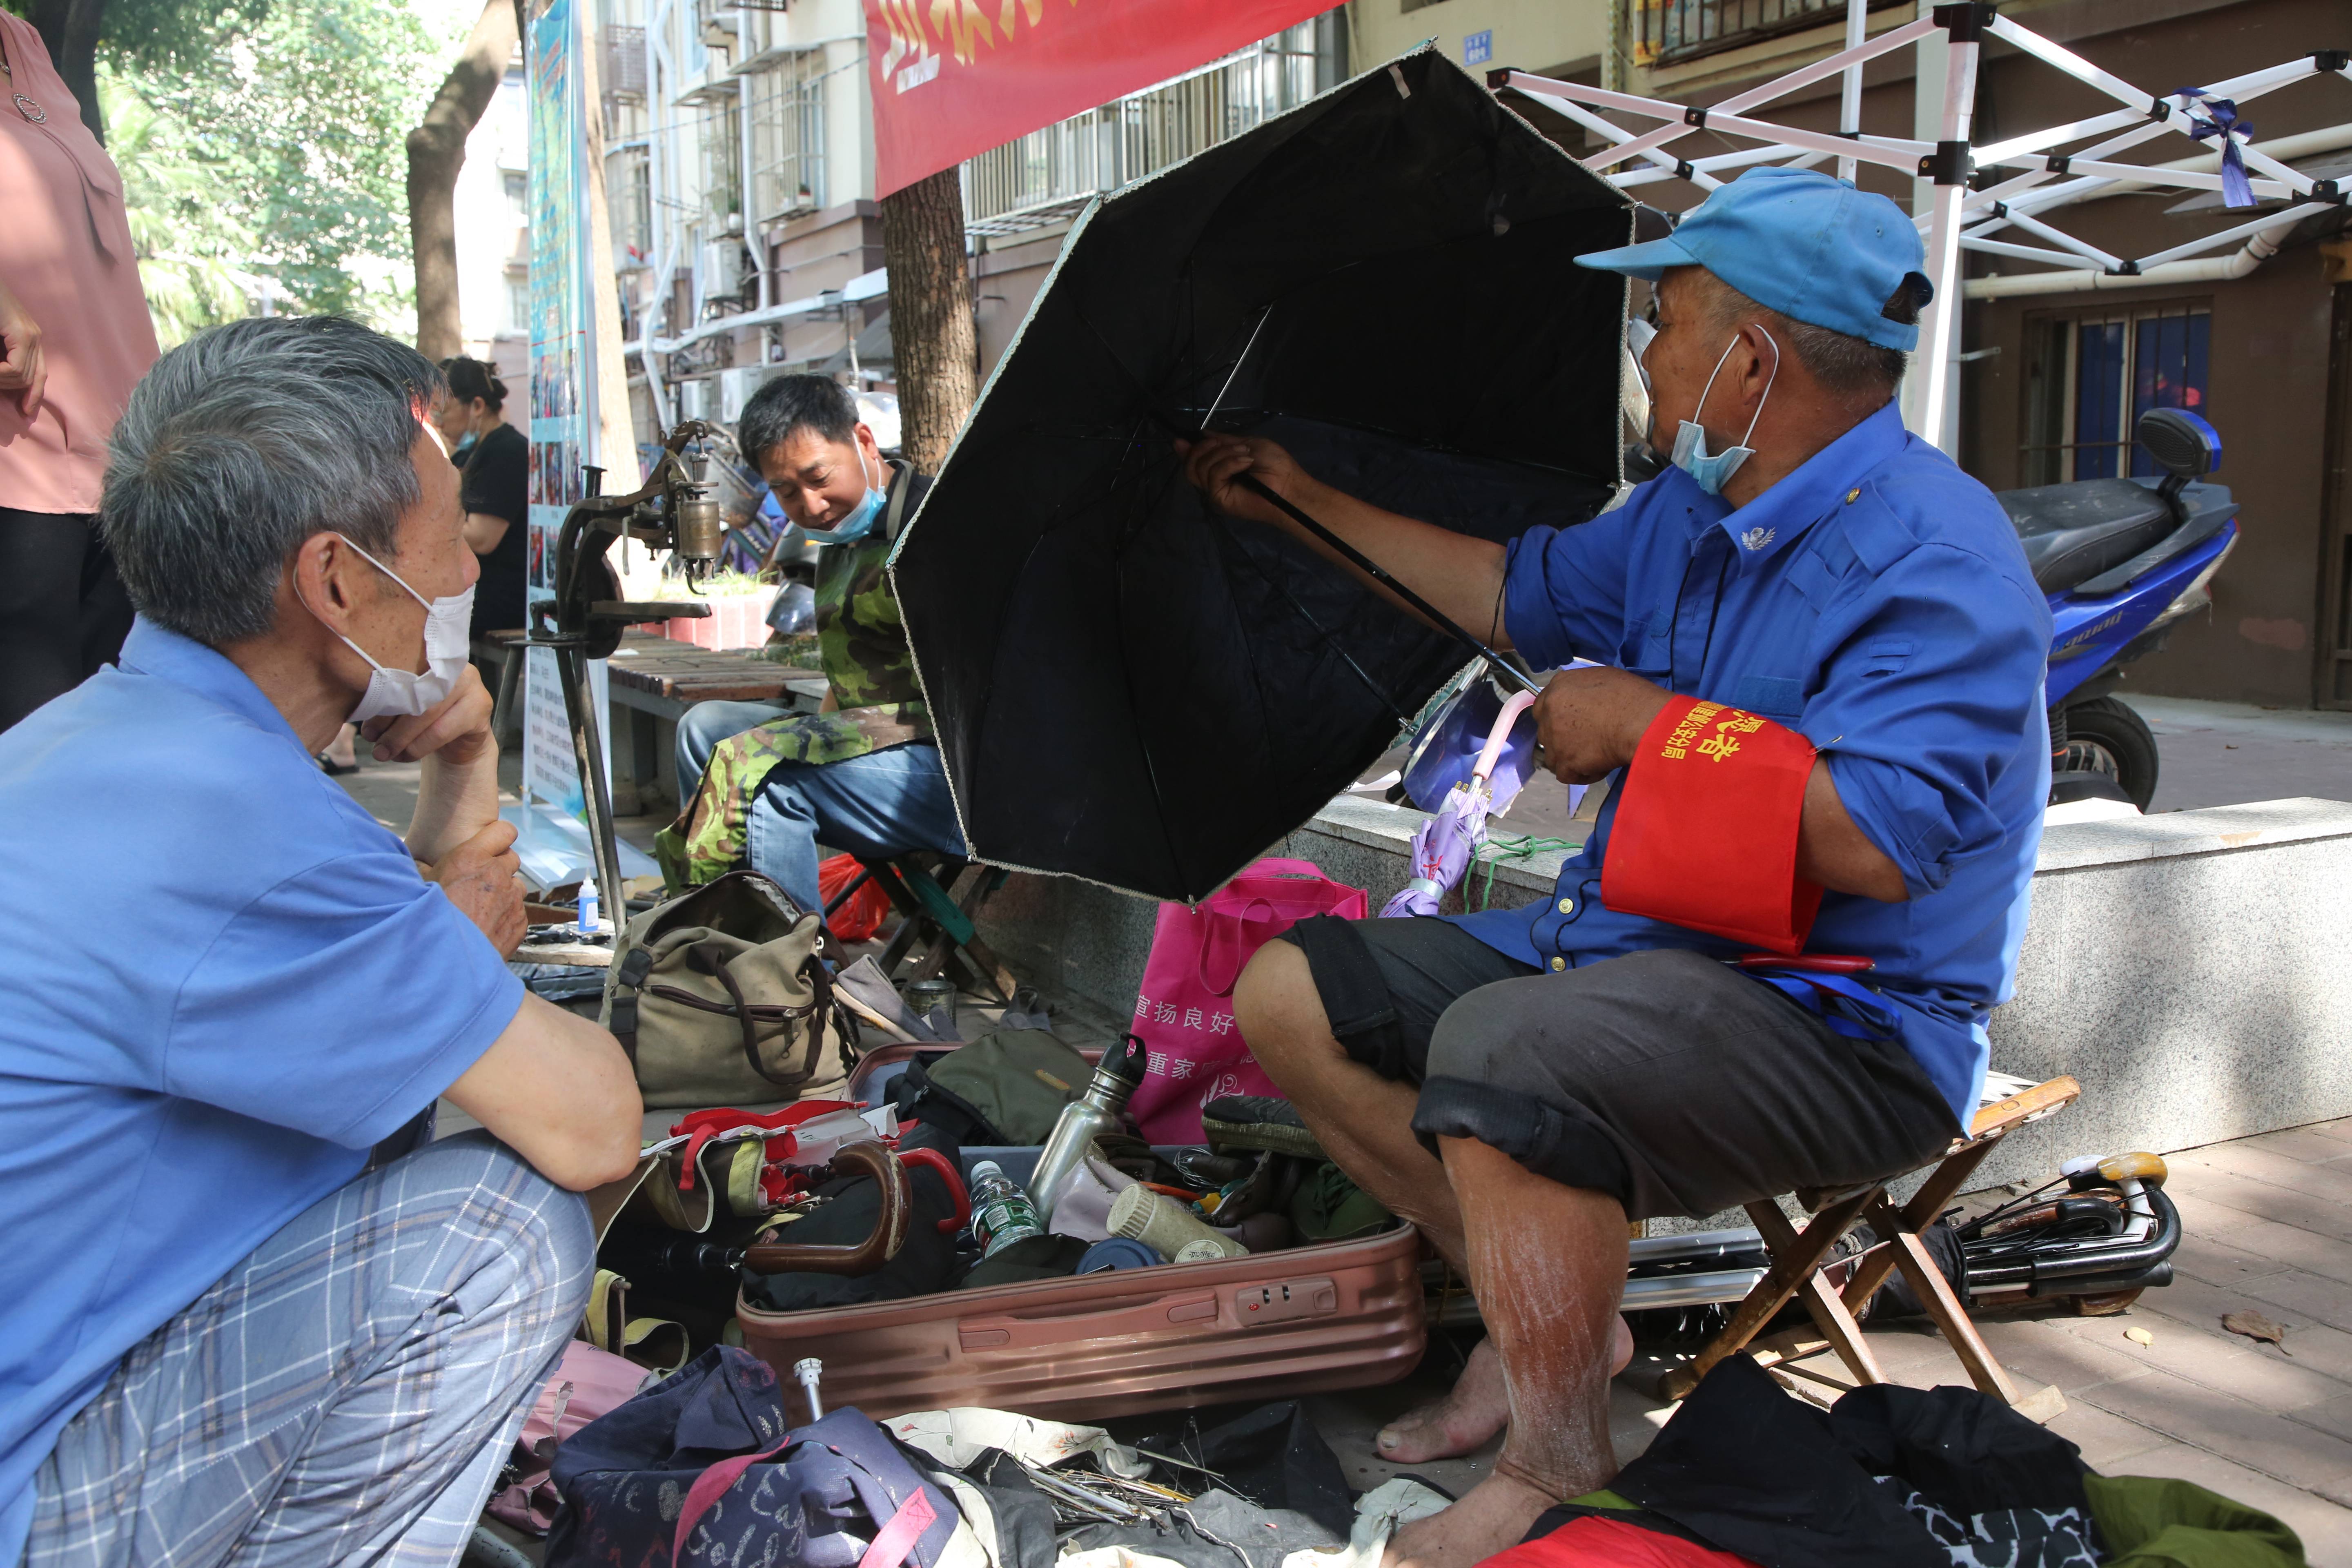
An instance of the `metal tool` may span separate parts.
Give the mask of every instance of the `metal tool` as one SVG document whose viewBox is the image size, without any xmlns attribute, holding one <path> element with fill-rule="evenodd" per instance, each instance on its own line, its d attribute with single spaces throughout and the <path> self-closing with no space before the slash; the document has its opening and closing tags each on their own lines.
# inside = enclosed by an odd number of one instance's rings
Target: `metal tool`
<svg viewBox="0 0 2352 1568">
<path fill-rule="evenodd" d="M 602 468 L 584 467 L 586 496 L 569 510 L 556 541 L 554 600 L 536 603 L 526 647 L 548 647 L 555 653 L 580 778 L 596 884 L 604 890 L 616 929 L 626 927 L 627 909 L 588 668 L 590 660 L 610 657 L 627 626 L 651 620 L 708 616 L 712 611 L 700 598 L 637 604 L 618 599 L 617 579 L 604 556 L 613 542 L 625 537 L 677 555 L 689 590 L 709 577 L 719 560 L 726 531 L 701 443 L 724 434 L 702 420 L 687 420 L 672 429 L 644 487 L 617 498 L 601 495 Z"/>
<path fill-rule="evenodd" d="M 793 1369 L 794 1376 L 803 1389 L 809 1405 L 810 1419 L 812 1423 L 821 1420 L 824 1415 L 819 1394 L 819 1387 L 822 1373 L 822 1363 L 818 1358 L 811 1357 L 797 1361 Z"/>
</svg>

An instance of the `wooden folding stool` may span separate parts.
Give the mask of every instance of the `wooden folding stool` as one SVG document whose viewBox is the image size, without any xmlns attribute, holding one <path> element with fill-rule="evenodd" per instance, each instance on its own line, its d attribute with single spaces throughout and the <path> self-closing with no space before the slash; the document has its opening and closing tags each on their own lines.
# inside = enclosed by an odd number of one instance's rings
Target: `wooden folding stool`
<svg viewBox="0 0 2352 1568">
<path fill-rule="evenodd" d="M 1019 982 L 976 932 L 974 918 L 980 907 L 1006 880 L 1005 871 L 949 857 L 916 852 L 886 859 L 858 857 L 861 872 L 827 903 L 828 918 L 869 879 L 881 888 L 901 916 L 901 924 L 877 962 L 893 982 L 924 979 L 947 974 L 951 963 L 960 964 L 968 975 L 1008 1003 L 1014 999 Z"/>
<path fill-rule="evenodd" d="M 1817 1342 L 1785 1334 L 1767 1347 L 1772 1362 L 1785 1363 L 1824 1348 L 1834 1351 L 1859 1384 L 1886 1383 L 1853 1314 L 1898 1268 L 1979 1390 L 2039 1422 L 2064 1411 L 2064 1398 L 2054 1386 L 2021 1393 L 1990 1350 L 1920 1238 L 2003 1135 L 2072 1103 L 2082 1092 L 2075 1079 L 2062 1076 L 1982 1107 L 1972 1121 L 1969 1137 L 1954 1141 L 1911 1200 L 1897 1208 L 1886 1190 L 1907 1171 L 1846 1191 L 1795 1194 L 1812 1216 L 1799 1231 L 1774 1201 L 1759 1201 L 1745 1205 L 1772 1259 L 1771 1267 L 1737 1308 L 1729 1322 L 1690 1363 L 1667 1374 L 1662 1387 L 1669 1398 L 1683 1398 L 1718 1362 L 1745 1349 L 1791 1296 L 1801 1299 L 1822 1338 Z M 1832 1288 L 1822 1273 L 1823 1259 L 1857 1219 L 1867 1219 L 1879 1240 L 1853 1260 L 1842 1289 Z"/>
</svg>

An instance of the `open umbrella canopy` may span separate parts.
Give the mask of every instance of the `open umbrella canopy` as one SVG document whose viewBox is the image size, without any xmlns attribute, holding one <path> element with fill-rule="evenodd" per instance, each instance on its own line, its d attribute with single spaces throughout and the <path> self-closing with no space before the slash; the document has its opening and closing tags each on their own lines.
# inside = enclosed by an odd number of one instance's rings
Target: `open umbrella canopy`
<svg viewBox="0 0 2352 1568">
<path fill-rule="evenodd" d="M 1425 47 L 1097 203 L 1083 216 L 892 558 L 892 574 L 968 844 L 990 863 L 1081 877 L 1158 899 L 1204 897 L 1359 775 L 1465 658 L 1462 646 L 1393 608 L 1284 531 L 1220 515 L 1183 479 L 1174 438 L 1203 425 L 1278 439 L 1318 478 L 1388 509 L 1493 542 L 1593 516 L 1617 479 L 1622 279 L 1571 266 L 1574 255 L 1628 242 L 1630 205 L 1435 51 Z"/>
</svg>

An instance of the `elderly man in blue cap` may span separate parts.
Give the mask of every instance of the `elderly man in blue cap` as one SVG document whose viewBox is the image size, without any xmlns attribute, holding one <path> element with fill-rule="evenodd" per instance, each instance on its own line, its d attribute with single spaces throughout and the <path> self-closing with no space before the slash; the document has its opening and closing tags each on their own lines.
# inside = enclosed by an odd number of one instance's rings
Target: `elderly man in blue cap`
<svg viewBox="0 0 2352 1568">
<path fill-rule="evenodd" d="M 2049 774 L 2042 688 L 2050 623 L 2012 530 L 1990 493 L 1903 426 L 1895 401 L 1929 290 L 1915 226 L 1891 201 L 1813 172 L 1764 168 L 1715 192 L 1666 238 L 1578 258 L 1656 284 L 1659 321 L 1645 354 L 1655 444 L 1673 462 L 1617 509 L 1573 528 L 1537 528 L 1505 548 L 1376 510 L 1316 481 L 1271 442 L 1213 436 L 1191 450 L 1189 474 L 1228 513 L 1288 524 L 1237 481 L 1250 473 L 1321 519 L 1462 625 L 1487 627 L 1539 669 L 1597 661 L 1551 677 L 1536 709 L 1549 767 L 1568 783 L 1612 782 L 1612 797 L 1549 899 L 1530 908 L 1445 919 L 1307 921 L 1257 953 L 1235 992 L 1241 1029 L 1306 1126 L 1352 1178 L 1423 1229 L 1473 1284 L 1490 1331 L 1450 1398 L 1382 1432 L 1382 1457 L 1406 1463 L 1468 1450 L 1509 1428 L 1493 1479 L 1397 1538 L 1401 1561 L 1467 1564 L 1517 1541 L 1540 1511 L 1613 1477 L 1606 1389 L 1632 1349 L 1619 1315 L 1630 1218 L 1705 1214 L 1802 1187 L 1836 1187 L 1908 1169 L 1937 1155 L 1973 1114 L 1987 1062 L 1986 1016 L 2011 993 Z"/>
</svg>

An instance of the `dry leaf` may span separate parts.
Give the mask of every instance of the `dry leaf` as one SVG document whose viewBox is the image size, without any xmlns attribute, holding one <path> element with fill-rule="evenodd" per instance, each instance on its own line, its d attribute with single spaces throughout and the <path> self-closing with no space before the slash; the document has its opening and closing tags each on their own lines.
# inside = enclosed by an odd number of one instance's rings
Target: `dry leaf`
<svg viewBox="0 0 2352 1568">
<path fill-rule="evenodd" d="M 2286 1327 L 2257 1311 L 2242 1310 L 2229 1313 L 2221 1319 L 2221 1325 L 2230 1332 L 2276 1345 L 2284 1354 L 2291 1354 L 2283 1343 Z"/>
<path fill-rule="evenodd" d="M 2126 1338 L 2144 1347 L 2152 1346 L 2154 1340 L 2152 1332 L 2145 1328 L 2132 1327 L 2123 1331 Z"/>
</svg>

